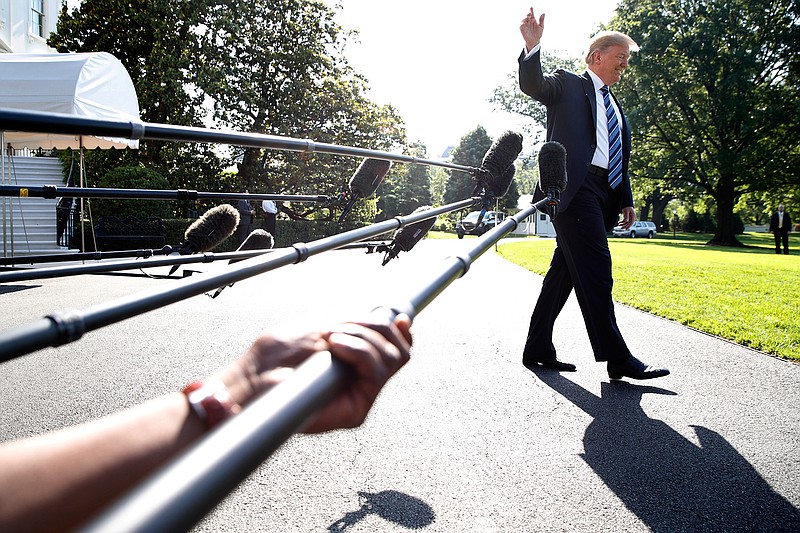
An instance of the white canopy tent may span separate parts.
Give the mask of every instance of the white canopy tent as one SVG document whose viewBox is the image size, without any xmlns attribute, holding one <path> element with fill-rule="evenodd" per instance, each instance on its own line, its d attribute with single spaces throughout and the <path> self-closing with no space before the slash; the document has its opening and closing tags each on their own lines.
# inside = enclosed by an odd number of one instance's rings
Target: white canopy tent
<svg viewBox="0 0 800 533">
<path fill-rule="evenodd" d="M 140 122 L 138 100 L 130 76 L 120 61 L 109 53 L 93 53 L 63 54 L 0 54 L 0 108 L 70 114 L 80 117 L 132 121 Z M 5 145 L 15 149 L 28 148 L 102 148 L 138 148 L 138 140 L 117 139 L 87 136 L 76 136 L 7 131 L 4 135 Z"/>
<path fill-rule="evenodd" d="M 101 52 L 69 54 L 0 54 L 0 108 L 65 114 L 94 119 L 121 120 L 128 122 L 140 122 L 138 99 L 130 76 L 120 61 L 111 54 Z M 12 126 L 0 131 L 0 152 L 24 149 L 76 149 L 80 151 L 79 184 L 84 185 L 83 149 L 139 149 L 138 140 L 98 137 L 87 135 L 66 135 L 17 131 Z M 7 224 L 11 226 L 11 252 L 14 256 L 13 204 L 4 197 L 2 204 L 3 228 L 3 255 L 7 254 L 8 231 Z M 5 164 L 0 164 L 0 182 L 8 184 L 11 165 L 7 174 Z M 83 197 L 80 201 L 80 219 L 83 219 Z M 81 225 L 81 239 L 83 244 L 83 225 Z M 1 157 L 0 163 L 5 163 L 6 157 Z"/>
</svg>

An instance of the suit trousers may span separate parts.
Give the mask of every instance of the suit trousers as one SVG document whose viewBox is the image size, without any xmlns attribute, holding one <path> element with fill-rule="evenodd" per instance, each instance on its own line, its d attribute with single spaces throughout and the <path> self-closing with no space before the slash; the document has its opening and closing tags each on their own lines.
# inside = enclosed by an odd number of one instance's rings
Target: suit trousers
<svg viewBox="0 0 800 533">
<path fill-rule="evenodd" d="M 788 243 L 788 231 L 775 230 L 774 235 L 774 240 L 775 244 L 776 254 L 781 254 L 781 243 L 783 246 L 783 254 L 789 254 Z"/>
<path fill-rule="evenodd" d="M 556 350 L 552 340 L 555 321 L 574 288 L 584 320 L 596 361 L 622 361 L 631 355 L 617 326 L 612 297 L 613 278 L 611 258 L 604 221 L 604 206 L 608 199 L 611 191 L 605 178 L 589 174 L 565 211 L 557 216 L 554 225 L 556 229 L 556 247 L 532 315 L 524 352 L 525 359 L 539 360 L 556 358 Z"/>
</svg>

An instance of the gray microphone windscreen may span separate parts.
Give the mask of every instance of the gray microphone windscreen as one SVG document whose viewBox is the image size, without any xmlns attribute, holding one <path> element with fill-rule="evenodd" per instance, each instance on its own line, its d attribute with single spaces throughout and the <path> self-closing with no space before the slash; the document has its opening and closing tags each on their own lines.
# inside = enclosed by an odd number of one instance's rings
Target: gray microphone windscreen
<svg viewBox="0 0 800 533">
<path fill-rule="evenodd" d="M 489 172 L 491 181 L 499 180 L 504 172 L 514 163 L 522 149 L 522 135 L 518 133 L 510 131 L 506 131 L 498 137 L 488 150 L 483 158 L 482 167 Z"/>
<path fill-rule="evenodd" d="M 566 168 L 566 150 L 561 143 L 554 141 L 549 141 L 544 144 L 540 150 L 538 158 L 539 168 L 539 187 L 541 191 L 547 194 L 549 189 L 557 189 L 560 193 L 566 189 L 568 180 Z"/>
<path fill-rule="evenodd" d="M 274 238 L 270 233 L 262 229 L 257 229 L 252 231 L 242 243 L 236 251 L 266 250 L 271 250 L 274 246 Z M 233 259 L 229 261 L 229 265 L 242 260 L 244 259 Z"/>
<path fill-rule="evenodd" d="M 239 247 L 237 251 L 243 251 L 265 249 L 272 249 L 274 245 L 274 238 L 270 233 L 262 229 L 257 229 L 252 231 Z"/>
<path fill-rule="evenodd" d="M 436 222 L 437 217 L 431 217 L 431 218 L 416 222 L 405 226 L 396 231 L 394 238 L 395 243 L 400 250 L 408 252 L 427 234 Z M 419 206 L 412 214 L 422 211 L 430 210 L 432 206 Z"/>
<path fill-rule="evenodd" d="M 353 195 L 363 198 L 369 198 L 374 194 L 381 182 L 388 172 L 391 166 L 391 161 L 369 158 L 365 158 L 352 177 L 349 182 L 349 189 Z"/>
<path fill-rule="evenodd" d="M 235 231 L 240 219 L 238 210 L 229 204 L 222 204 L 209 210 L 187 228 L 184 241 L 179 250 L 182 255 L 207 251 L 220 244 Z"/>
</svg>

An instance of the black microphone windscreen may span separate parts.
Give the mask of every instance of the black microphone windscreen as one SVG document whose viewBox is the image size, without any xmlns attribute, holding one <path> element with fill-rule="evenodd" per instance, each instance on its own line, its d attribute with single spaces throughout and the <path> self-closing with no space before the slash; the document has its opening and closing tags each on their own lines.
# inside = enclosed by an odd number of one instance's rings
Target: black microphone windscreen
<svg viewBox="0 0 800 533">
<path fill-rule="evenodd" d="M 369 198 L 374 194 L 381 182 L 388 172 L 391 166 L 391 162 L 386 160 L 365 158 L 349 181 L 349 189 L 353 195 L 363 198 Z"/>
<path fill-rule="evenodd" d="M 179 251 L 182 255 L 208 251 L 221 243 L 234 232 L 239 223 L 240 217 L 237 209 L 228 204 L 222 204 L 209 210 L 187 228 L 184 241 L 181 246 Z"/>
<path fill-rule="evenodd" d="M 243 251 L 265 249 L 272 249 L 274 246 L 274 238 L 270 233 L 262 229 L 257 229 L 252 231 L 239 247 L 237 251 Z"/>
<path fill-rule="evenodd" d="M 549 141 L 544 144 L 540 150 L 538 158 L 539 168 L 539 187 L 541 191 L 547 194 L 550 189 L 557 189 L 560 193 L 566 189 L 568 180 L 566 168 L 566 150 L 561 143 L 554 141 Z"/>
<path fill-rule="evenodd" d="M 508 192 L 514 177 L 516 169 L 514 165 L 512 164 L 491 184 L 487 187 L 487 191 L 493 196 L 497 198 L 502 198 Z"/>
<path fill-rule="evenodd" d="M 394 236 L 395 243 L 400 250 L 408 252 L 427 234 L 436 222 L 437 217 L 433 217 L 407 225 L 397 230 Z M 420 206 L 411 214 L 423 211 L 430 210 L 432 206 Z"/>
<path fill-rule="evenodd" d="M 483 159 L 482 167 L 490 173 L 490 179 L 494 181 L 499 180 L 503 173 L 514 163 L 522 149 L 522 135 L 518 133 L 510 131 L 506 131 L 497 138 L 486 153 Z"/>
<path fill-rule="evenodd" d="M 270 233 L 262 229 L 257 229 L 252 231 L 239 247 L 236 251 L 265 250 L 271 250 L 274 246 L 274 238 Z M 244 260 L 245 259 L 233 259 L 228 262 L 231 264 Z"/>
</svg>

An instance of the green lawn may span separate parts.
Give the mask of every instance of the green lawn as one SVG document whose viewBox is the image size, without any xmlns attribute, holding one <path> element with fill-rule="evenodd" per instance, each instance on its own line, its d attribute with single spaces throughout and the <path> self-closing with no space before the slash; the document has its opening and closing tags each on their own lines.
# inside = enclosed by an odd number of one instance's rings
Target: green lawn
<svg viewBox="0 0 800 533">
<path fill-rule="evenodd" d="M 761 351 L 800 362 L 800 235 L 790 235 L 790 250 L 794 255 L 775 255 L 771 234 L 750 233 L 738 236 L 747 248 L 737 249 L 706 246 L 710 235 L 664 235 L 652 240 L 643 239 L 609 238 L 615 283 L 614 300 L 619 302 Z M 499 247 L 500 255 L 529 270 L 544 275 L 554 248 L 554 239 L 506 239 Z"/>
</svg>

